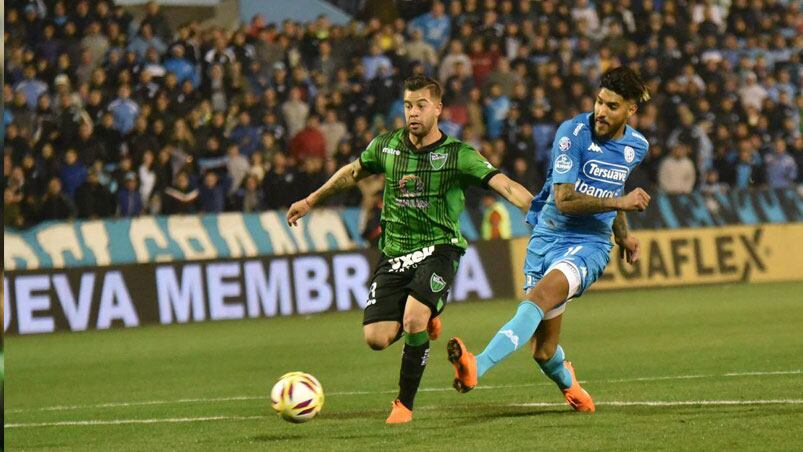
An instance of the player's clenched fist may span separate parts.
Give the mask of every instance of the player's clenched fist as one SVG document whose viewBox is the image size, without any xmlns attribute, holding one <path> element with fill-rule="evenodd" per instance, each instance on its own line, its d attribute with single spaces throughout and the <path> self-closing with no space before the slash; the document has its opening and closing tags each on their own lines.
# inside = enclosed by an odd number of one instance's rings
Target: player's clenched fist
<svg viewBox="0 0 803 452">
<path fill-rule="evenodd" d="M 289 209 L 287 213 L 287 219 L 288 225 L 297 226 L 297 221 L 308 213 L 311 208 L 311 206 L 305 198 L 292 204 Z"/>
<path fill-rule="evenodd" d="M 642 188 L 636 188 L 623 197 L 621 197 L 618 210 L 631 211 L 644 211 L 647 207 L 651 198 Z"/>
</svg>

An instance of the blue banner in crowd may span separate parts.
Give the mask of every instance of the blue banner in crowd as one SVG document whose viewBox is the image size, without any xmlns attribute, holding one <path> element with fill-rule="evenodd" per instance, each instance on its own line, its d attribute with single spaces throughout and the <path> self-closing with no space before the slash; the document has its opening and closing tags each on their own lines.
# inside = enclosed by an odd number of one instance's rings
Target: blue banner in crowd
<svg viewBox="0 0 803 452">
<path fill-rule="evenodd" d="M 264 256 L 351 250 L 366 247 L 361 235 L 360 209 L 317 209 L 299 222 L 299 228 L 287 226 L 283 211 L 270 211 L 259 214 L 232 213 L 186 216 L 150 216 L 128 219 L 63 222 L 48 222 L 24 231 L 5 230 L 4 235 L 4 263 L 6 272 L 53 268 L 93 267 L 137 263 L 153 263 Z M 647 212 L 628 215 L 633 229 L 664 229 L 745 224 L 803 222 L 803 198 L 797 190 L 736 191 L 714 195 L 695 194 L 687 196 L 656 195 Z M 483 214 L 476 212 L 462 214 L 461 230 L 469 242 L 478 240 Z M 509 204 L 513 237 L 528 236 L 530 231 L 519 211 Z"/>
<path fill-rule="evenodd" d="M 6 271 L 13 271 L 54 268 L 92 267 L 136 263 L 188 261 L 349 250 L 366 247 L 361 235 L 360 208 L 344 209 L 317 209 L 299 222 L 299 227 L 288 227 L 283 211 L 270 211 L 259 214 L 230 213 L 187 216 L 149 216 L 127 219 L 63 222 L 48 222 L 24 231 L 15 231 L 8 229 L 4 232 L 4 262 Z M 462 232 L 470 242 L 479 239 L 477 229 L 468 214 L 464 213 L 462 220 Z M 520 220 L 516 232 L 521 235 L 528 233 L 525 225 Z"/>
<path fill-rule="evenodd" d="M 726 225 L 799 222 L 803 221 L 803 185 L 797 188 L 754 190 L 734 190 L 713 194 L 694 193 L 689 195 L 655 195 L 648 209 L 642 213 L 631 213 L 627 216 L 632 229 L 666 229 L 722 226 Z"/>
</svg>

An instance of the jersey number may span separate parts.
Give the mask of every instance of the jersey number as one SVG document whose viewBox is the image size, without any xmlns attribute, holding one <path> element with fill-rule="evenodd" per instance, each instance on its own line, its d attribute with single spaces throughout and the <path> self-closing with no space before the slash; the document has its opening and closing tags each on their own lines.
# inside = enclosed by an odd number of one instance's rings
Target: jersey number
<svg viewBox="0 0 803 452">
<path fill-rule="evenodd" d="M 583 246 L 582 245 L 578 245 L 578 246 L 569 247 L 564 256 L 569 255 L 574 255 L 581 250 Z"/>
<path fill-rule="evenodd" d="M 373 282 L 370 287 L 369 292 L 369 298 L 366 303 L 366 307 L 372 305 L 376 303 L 376 296 L 375 292 L 376 292 L 377 283 Z"/>
</svg>

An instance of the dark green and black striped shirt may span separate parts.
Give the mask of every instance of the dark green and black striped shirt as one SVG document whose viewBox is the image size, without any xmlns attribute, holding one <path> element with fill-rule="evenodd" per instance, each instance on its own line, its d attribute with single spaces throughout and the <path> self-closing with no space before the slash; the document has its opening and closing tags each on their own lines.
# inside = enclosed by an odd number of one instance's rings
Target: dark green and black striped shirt
<svg viewBox="0 0 803 452">
<path fill-rule="evenodd" d="M 487 182 L 499 171 L 470 146 L 444 134 L 440 140 L 422 149 L 416 149 L 410 141 L 406 129 L 402 128 L 376 137 L 360 155 L 361 166 L 368 172 L 385 174 L 384 204 L 381 216 L 382 232 L 379 246 L 383 253 L 392 257 L 407 254 L 431 245 L 448 244 L 466 249 L 467 242 L 460 232 L 459 218 L 465 206 L 464 190 L 471 184 L 487 186 Z"/>
</svg>

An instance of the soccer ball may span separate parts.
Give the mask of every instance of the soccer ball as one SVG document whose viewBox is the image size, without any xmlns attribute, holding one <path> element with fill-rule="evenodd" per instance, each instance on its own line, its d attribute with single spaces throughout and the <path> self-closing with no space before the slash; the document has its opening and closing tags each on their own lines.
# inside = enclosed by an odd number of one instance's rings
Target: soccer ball
<svg viewBox="0 0 803 452">
<path fill-rule="evenodd" d="M 281 377 L 271 390 L 271 400 L 273 409 L 286 421 L 294 423 L 303 423 L 317 416 L 324 404 L 324 395 L 322 387 L 318 380 L 310 374 L 302 372 L 290 372 Z"/>
</svg>

